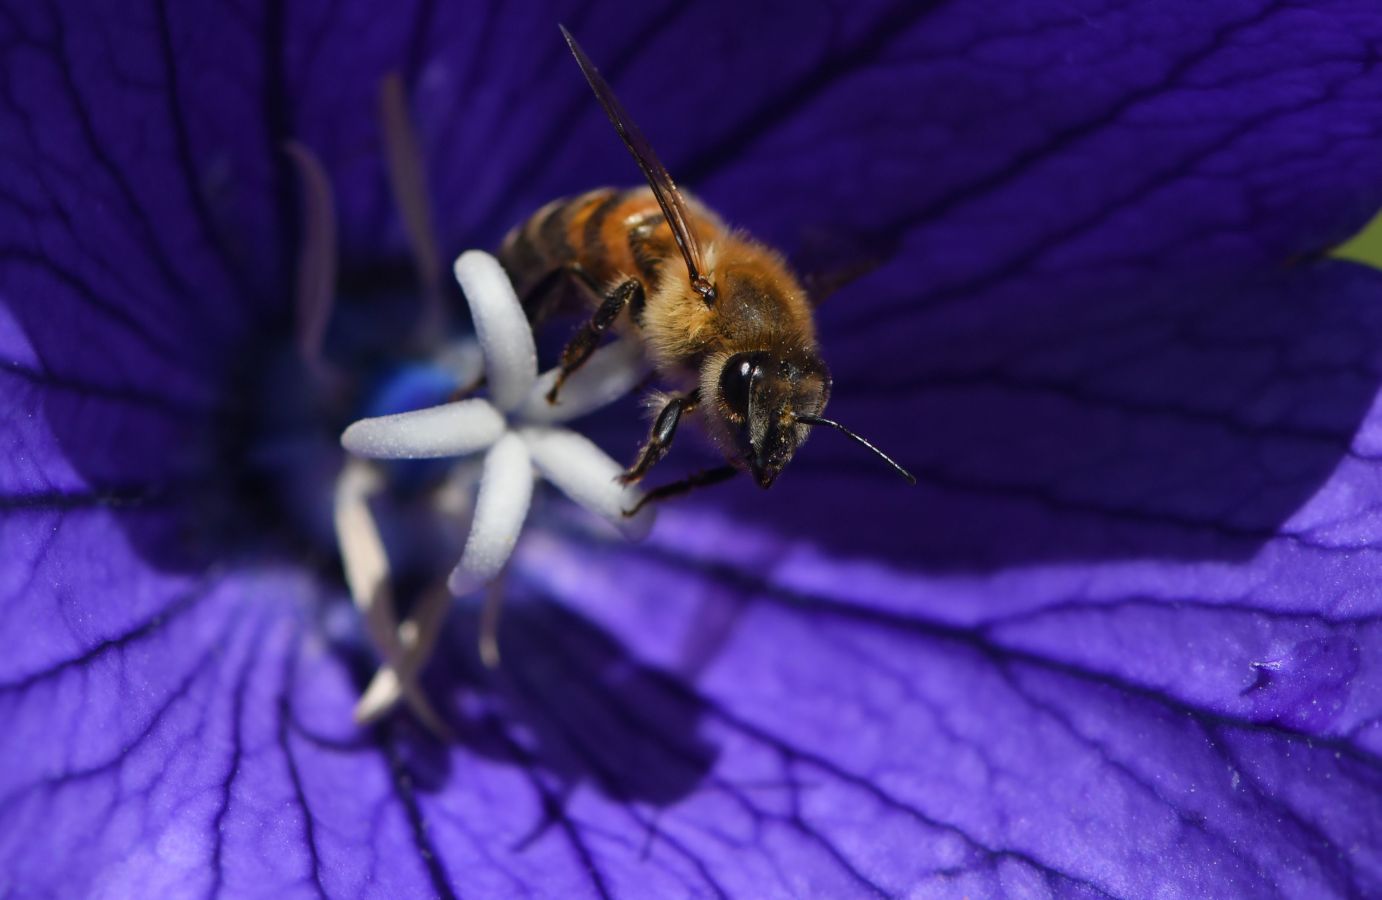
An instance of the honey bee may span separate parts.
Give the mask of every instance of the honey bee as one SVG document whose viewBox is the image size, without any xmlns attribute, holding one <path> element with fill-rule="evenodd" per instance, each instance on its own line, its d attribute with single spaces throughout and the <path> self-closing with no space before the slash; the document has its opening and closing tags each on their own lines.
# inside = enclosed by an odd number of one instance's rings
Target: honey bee
<svg viewBox="0 0 1382 900">
<path fill-rule="evenodd" d="M 564 380 L 588 359 L 608 330 L 641 342 L 659 378 L 677 388 L 677 393 L 657 396 L 661 406 L 635 462 L 619 478 L 625 484 L 639 482 L 668 451 L 682 419 L 695 416 L 727 459 L 727 464 L 650 491 L 638 505 L 722 481 L 746 469 L 761 488 L 769 488 L 816 425 L 832 427 L 876 454 L 912 485 L 915 478 L 870 442 L 822 414 L 831 392 L 832 378 L 819 353 L 811 299 L 781 255 L 737 230 L 732 230 L 700 202 L 679 190 L 661 161 L 573 36 L 562 26 L 561 31 L 592 90 L 649 183 L 647 187 L 623 190 L 604 188 L 550 202 L 506 235 L 499 255 L 534 321 L 571 285 L 594 311 L 562 350 L 557 380 L 546 399 L 555 404 Z"/>
</svg>

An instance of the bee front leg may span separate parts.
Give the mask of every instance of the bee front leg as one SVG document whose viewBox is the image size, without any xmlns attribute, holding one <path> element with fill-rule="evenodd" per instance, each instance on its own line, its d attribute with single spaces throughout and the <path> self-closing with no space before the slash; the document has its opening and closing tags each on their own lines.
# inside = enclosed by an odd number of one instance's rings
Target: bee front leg
<svg viewBox="0 0 1382 900">
<path fill-rule="evenodd" d="M 570 374 L 580 368 L 595 350 L 600 339 L 628 304 L 641 305 L 644 293 L 643 284 L 634 278 L 620 284 L 607 294 L 594 314 L 575 334 L 562 351 L 557 378 L 547 397 L 549 403 L 555 404 L 561 387 Z"/>
<path fill-rule="evenodd" d="M 688 493 L 699 488 L 722 483 L 737 474 L 738 470 L 730 464 L 715 468 L 694 473 L 686 478 L 654 489 L 646 494 L 632 509 L 624 510 L 623 515 L 628 518 L 636 515 L 645 505 Z"/>
<path fill-rule="evenodd" d="M 638 459 L 632 467 L 618 477 L 619 482 L 626 485 L 635 483 L 642 479 L 650 468 L 664 457 L 671 445 L 682 415 L 693 411 L 700 401 L 699 390 L 695 390 L 684 396 L 674 397 L 664 406 L 655 419 L 648 438 L 640 452 Z"/>
</svg>

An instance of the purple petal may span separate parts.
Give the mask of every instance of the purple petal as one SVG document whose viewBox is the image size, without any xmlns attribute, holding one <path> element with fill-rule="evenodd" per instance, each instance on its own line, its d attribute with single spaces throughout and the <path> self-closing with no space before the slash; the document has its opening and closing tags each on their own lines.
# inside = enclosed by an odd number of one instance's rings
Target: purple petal
<svg viewBox="0 0 1382 900">
<path fill-rule="evenodd" d="M 1382 202 L 1382 87 L 1372 70 L 1382 24 L 1372 4 L 1133 4 L 1119 10 L 1058 3 L 753 12 L 708 5 L 515 12 L 429 5 L 381 16 L 371 3 L 261 10 L 195 5 L 15 11 L 5 18 L 0 286 L 0 523 L 5 749 L 0 751 L 0 865 L 19 894 L 513 894 L 1372 894 L 1382 890 L 1376 834 L 1382 728 L 1377 597 L 1377 275 L 1307 258 L 1349 234 Z M 909 494 L 846 443 L 818 434 L 771 494 L 735 489 L 668 509 L 648 549 L 623 550 L 542 509 L 549 525 L 519 548 L 499 674 L 474 664 L 475 622 L 458 612 L 428 687 L 460 737 L 439 746 L 406 719 L 361 733 L 349 713 L 372 668 L 335 573 L 310 571 L 247 509 L 225 463 L 239 396 L 227 372 L 263 357 L 267 332 L 290 318 L 294 204 L 281 143 L 291 135 L 321 154 L 339 191 L 345 276 L 407 258 L 403 224 L 391 213 L 373 107 L 382 75 L 400 67 L 412 95 L 445 253 L 485 243 L 551 196 L 633 174 L 556 38 L 555 21 L 572 26 L 677 173 L 730 216 L 802 256 L 818 222 L 881 252 L 886 264 L 824 308 L 823 331 L 838 387 L 831 411 L 922 471 L 925 485 Z"/>
<path fill-rule="evenodd" d="M 710 509 L 664 510 L 651 555 L 603 552 L 569 534 L 530 547 L 520 566 L 547 593 L 584 612 L 657 667 L 696 685 L 686 700 L 704 707 L 702 730 L 719 754 L 697 800 L 660 815 L 658 830 L 714 858 L 716 835 L 736 835 L 734 864 L 711 865 L 711 876 L 732 893 L 948 893 L 984 896 L 1038 890 L 1080 894 L 1369 894 L 1382 886 L 1382 857 L 1374 845 L 1382 736 L 1382 638 L 1371 543 L 1353 550 L 1282 535 L 1248 561 L 1119 560 L 1014 566 L 989 574 L 904 573 L 872 561 L 850 560 Z M 1329 515 L 1330 495 L 1362 493 L 1376 483 L 1374 466 L 1343 466 L 1302 515 Z M 1367 511 L 1331 520 L 1331 528 L 1366 528 Z"/>
</svg>

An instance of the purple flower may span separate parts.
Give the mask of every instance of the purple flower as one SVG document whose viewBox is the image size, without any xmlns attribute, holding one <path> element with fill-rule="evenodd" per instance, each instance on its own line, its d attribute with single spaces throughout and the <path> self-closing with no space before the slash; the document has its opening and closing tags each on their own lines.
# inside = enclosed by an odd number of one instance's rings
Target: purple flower
<svg viewBox="0 0 1382 900">
<path fill-rule="evenodd" d="M 12 5 L 0 16 L 0 611 L 0 873 L 15 896 L 354 895 L 1362 895 L 1382 893 L 1382 461 L 1382 274 L 1324 256 L 1382 205 L 1382 13 L 1375 2 L 1050 2 L 751 10 L 729 3 L 503 9 L 466 5 L 156 3 Z M 824 351 L 837 379 L 831 410 L 923 477 L 911 490 L 836 435 L 817 435 L 770 492 L 735 484 L 664 507 L 651 540 L 635 548 L 596 537 L 569 503 L 549 497 L 516 553 L 497 674 L 475 659 L 475 611 L 458 606 L 424 685 L 456 736 L 440 744 L 405 714 L 360 730 L 349 713 L 374 666 L 319 522 L 333 470 L 273 481 L 283 459 L 332 447 L 338 422 L 300 398 L 287 350 L 301 220 L 288 139 L 319 154 L 337 192 L 342 314 L 326 341 L 363 373 L 373 339 L 406 336 L 417 312 L 404 228 L 391 207 L 374 105 L 384 75 L 402 71 L 421 139 L 442 253 L 494 246 L 505 229 L 551 197 L 636 177 L 558 37 L 559 20 L 579 35 L 677 176 L 717 210 L 803 261 L 876 256 L 881 265 L 821 308 Z M 623 406 L 597 417 L 588 433 L 622 460 L 644 426 Z M 672 455 L 691 467 L 712 457 L 684 437 Z"/>
</svg>

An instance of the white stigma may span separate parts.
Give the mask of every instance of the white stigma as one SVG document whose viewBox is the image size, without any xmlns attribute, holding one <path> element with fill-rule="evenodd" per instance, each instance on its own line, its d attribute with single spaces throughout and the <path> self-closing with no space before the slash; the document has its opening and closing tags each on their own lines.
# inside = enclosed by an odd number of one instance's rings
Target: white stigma
<svg viewBox="0 0 1382 900">
<path fill-rule="evenodd" d="M 441 723 L 415 683 L 432 649 L 443 618 L 434 599 L 410 619 L 397 623 L 388 587 L 389 565 L 368 501 L 388 490 L 381 474 L 365 479 L 359 469 L 366 461 L 457 457 L 456 484 L 478 464 L 478 493 L 471 509 L 469 537 L 446 583 L 452 597 L 468 597 L 498 585 L 525 523 L 536 478 L 546 478 L 571 500 L 605 520 L 628 538 L 639 539 L 650 531 L 655 511 L 646 505 L 632 518 L 624 515 L 642 499 L 641 492 L 614 480 L 623 468 L 589 440 L 559 424 L 605 405 L 634 389 L 648 371 L 638 347 L 621 341 L 601 348 L 564 383 L 557 405 L 548 403 L 545 396 L 556 378 L 556 370 L 537 375 L 534 337 L 510 280 L 496 259 L 481 251 L 466 251 L 455 261 L 454 270 L 471 310 L 478 340 L 449 347 L 436 360 L 449 371 L 466 374 L 461 386 L 484 379 L 489 397 L 463 399 L 416 411 L 359 420 L 348 427 L 340 439 L 346 450 L 360 459 L 346 465 L 337 497 L 337 532 L 350 588 L 384 663 L 355 711 L 358 722 L 373 721 L 403 700 L 435 731 Z M 482 646 L 487 663 L 495 660 L 494 615 L 486 615 Z M 476 372 L 476 357 L 483 359 L 483 371 Z"/>
<path fill-rule="evenodd" d="M 483 251 L 473 250 L 460 254 L 454 265 L 454 274 L 468 300 L 477 336 L 485 361 L 490 394 L 495 406 L 507 412 L 522 404 L 537 376 L 537 361 L 535 343 L 524 312 L 508 277 L 497 260 Z"/>
<path fill-rule="evenodd" d="M 341 436 L 342 447 L 354 455 L 371 459 L 416 459 L 461 456 L 487 448 L 499 440 L 506 430 L 505 418 L 489 403 L 479 399 L 457 401 L 416 411 L 356 421 Z"/>
</svg>

